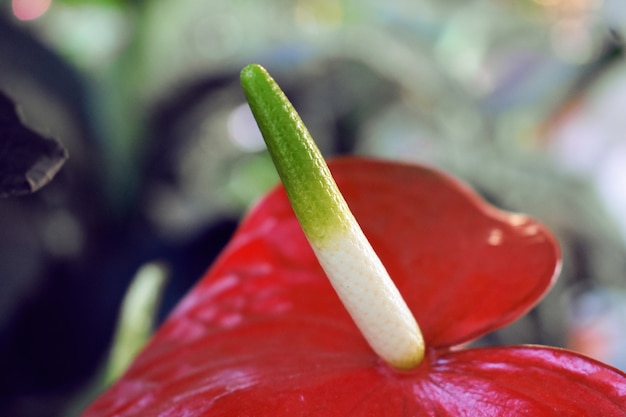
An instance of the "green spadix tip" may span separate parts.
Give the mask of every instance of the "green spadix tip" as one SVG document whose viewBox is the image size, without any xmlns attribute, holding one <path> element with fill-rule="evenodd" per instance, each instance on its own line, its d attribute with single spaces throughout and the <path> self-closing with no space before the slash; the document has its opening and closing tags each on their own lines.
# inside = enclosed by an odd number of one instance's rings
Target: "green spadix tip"
<svg viewBox="0 0 626 417">
<path fill-rule="evenodd" d="M 345 203 L 337 204 L 337 200 L 343 200 L 339 191 L 322 156 L 297 112 L 275 81 L 263 67 L 252 63 L 241 71 L 241 83 L 252 112 L 258 124 L 278 173 L 286 189 L 295 213 L 308 238 L 319 242 L 323 241 L 330 230 L 347 227 L 346 221 L 350 214 Z"/>
<path fill-rule="evenodd" d="M 263 67 L 252 63 L 241 71 L 241 83 L 247 99 L 299 222 L 320 263 L 341 300 L 370 346 L 380 357 L 393 366 L 400 369 L 410 369 L 420 363 L 424 355 L 424 343 L 418 325 L 400 294 L 354 218 L 338 188 L 320 152 L 300 117 L 278 85 Z"/>
</svg>

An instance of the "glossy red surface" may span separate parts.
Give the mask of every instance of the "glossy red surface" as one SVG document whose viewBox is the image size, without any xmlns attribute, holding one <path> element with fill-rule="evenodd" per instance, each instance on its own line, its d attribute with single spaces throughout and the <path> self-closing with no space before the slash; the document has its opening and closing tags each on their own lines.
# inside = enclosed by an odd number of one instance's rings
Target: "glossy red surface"
<svg viewBox="0 0 626 417">
<path fill-rule="evenodd" d="M 568 351 L 539 347 L 513 347 L 458 350 L 458 346 L 514 321 L 532 307 L 551 286 L 560 263 L 559 249 L 552 235 L 540 224 L 525 216 L 502 213 L 490 207 L 463 185 L 439 172 L 421 167 L 354 158 L 329 163 L 338 184 L 355 215 L 418 320 L 425 337 L 428 358 L 415 370 L 403 373 L 390 369 L 375 356 L 341 305 L 313 255 L 292 212 L 282 187 L 271 193 L 250 212 L 217 262 L 181 303 L 122 378 L 106 392 L 85 412 L 84 416 L 388 416 L 626 416 L 626 374 Z"/>
</svg>

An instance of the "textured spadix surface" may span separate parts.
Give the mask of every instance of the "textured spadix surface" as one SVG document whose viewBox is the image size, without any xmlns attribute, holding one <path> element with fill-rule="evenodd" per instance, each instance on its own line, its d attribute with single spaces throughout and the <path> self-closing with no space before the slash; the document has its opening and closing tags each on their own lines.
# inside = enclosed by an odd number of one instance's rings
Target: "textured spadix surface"
<svg viewBox="0 0 626 417">
<path fill-rule="evenodd" d="M 296 110 L 270 74 L 258 64 L 250 64 L 241 71 L 241 83 L 251 110 L 259 127 L 297 219 L 328 279 L 348 312 L 370 346 L 380 358 L 395 368 L 406 370 L 414 368 L 422 361 L 425 352 L 422 334 L 410 310 L 356 220 L 337 186 L 321 153 Z"/>
</svg>

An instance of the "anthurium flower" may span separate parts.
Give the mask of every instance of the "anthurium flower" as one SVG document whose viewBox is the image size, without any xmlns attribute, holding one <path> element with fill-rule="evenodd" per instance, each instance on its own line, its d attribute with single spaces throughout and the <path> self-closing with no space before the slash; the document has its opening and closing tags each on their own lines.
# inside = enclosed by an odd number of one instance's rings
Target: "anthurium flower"
<svg viewBox="0 0 626 417">
<path fill-rule="evenodd" d="M 556 240 L 544 226 L 525 215 L 505 213 L 490 206 L 463 184 L 435 169 L 357 157 L 333 160 L 328 165 L 339 190 L 403 300 L 398 302 L 401 317 L 405 304 L 417 326 L 402 318 L 401 333 L 417 334 L 411 346 L 422 353 L 405 362 L 389 356 L 361 328 L 359 313 L 340 302 L 338 284 L 326 278 L 334 273 L 323 254 L 344 223 L 319 215 L 319 189 L 306 204 L 293 203 L 293 184 L 288 181 L 271 192 L 249 212 L 228 246 L 194 289 L 188 294 L 121 379 L 106 392 L 85 412 L 84 416 L 557 416 L 626 416 L 626 375 L 607 365 L 563 349 L 537 346 L 466 348 L 468 343 L 517 319 L 537 303 L 554 282 L 561 258 Z M 362 267 L 349 260 L 343 271 L 348 275 Z M 384 316 L 383 328 L 395 328 L 394 319 Z M 287 113 L 301 131 L 301 122 L 287 106 Z M 252 75 L 266 77 L 257 66 Z M 298 172 L 302 161 L 297 162 L 289 166 Z M 272 109 L 267 116 L 274 119 L 279 110 Z M 319 229 L 308 221 L 323 223 Z M 347 286 L 360 285 L 358 279 Z"/>
</svg>

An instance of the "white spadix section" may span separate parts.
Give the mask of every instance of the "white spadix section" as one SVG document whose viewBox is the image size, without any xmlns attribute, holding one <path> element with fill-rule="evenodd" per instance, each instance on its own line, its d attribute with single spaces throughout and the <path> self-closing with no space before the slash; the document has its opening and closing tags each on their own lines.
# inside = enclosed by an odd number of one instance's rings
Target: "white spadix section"
<svg viewBox="0 0 626 417">
<path fill-rule="evenodd" d="M 398 369 L 410 369 L 420 363 L 424 354 L 424 344 L 421 332 L 416 321 L 385 268 L 355 221 L 354 225 L 346 229 L 333 230 L 323 243 L 310 242 L 320 263 L 344 305 L 373 350 L 386 362 Z"/>
</svg>

